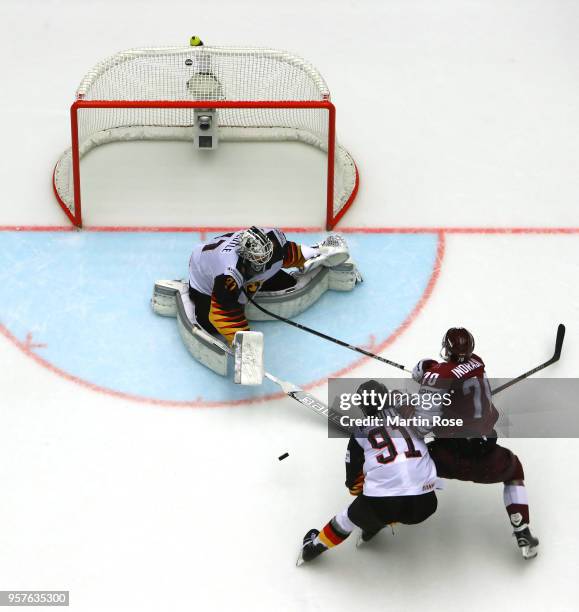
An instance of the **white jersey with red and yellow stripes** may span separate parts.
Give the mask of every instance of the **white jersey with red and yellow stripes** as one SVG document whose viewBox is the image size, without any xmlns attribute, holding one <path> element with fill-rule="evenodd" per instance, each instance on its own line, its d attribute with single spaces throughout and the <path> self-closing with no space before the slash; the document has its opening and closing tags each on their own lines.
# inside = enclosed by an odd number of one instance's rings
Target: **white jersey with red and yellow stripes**
<svg viewBox="0 0 579 612">
<path fill-rule="evenodd" d="M 189 263 L 189 283 L 192 288 L 206 295 L 211 295 L 214 289 L 215 279 L 222 275 L 232 277 L 240 289 L 251 283 L 262 283 L 275 275 L 283 267 L 284 247 L 287 241 L 285 235 L 281 230 L 269 228 L 263 228 L 264 233 L 272 240 L 274 246 L 272 258 L 262 271 L 251 271 L 247 266 L 243 266 L 237 251 L 243 230 L 224 234 L 216 237 L 209 241 L 196 246 L 193 250 Z M 242 293 L 239 297 L 240 303 L 246 303 L 246 296 Z"/>
<path fill-rule="evenodd" d="M 361 429 L 351 438 L 348 448 L 347 464 L 351 463 L 352 478 L 363 469 L 364 480 L 363 489 L 364 495 L 373 497 L 419 495 L 435 489 L 437 476 L 435 464 L 431 458 L 424 440 L 416 435 L 411 429 L 381 426 Z"/>
</svg>

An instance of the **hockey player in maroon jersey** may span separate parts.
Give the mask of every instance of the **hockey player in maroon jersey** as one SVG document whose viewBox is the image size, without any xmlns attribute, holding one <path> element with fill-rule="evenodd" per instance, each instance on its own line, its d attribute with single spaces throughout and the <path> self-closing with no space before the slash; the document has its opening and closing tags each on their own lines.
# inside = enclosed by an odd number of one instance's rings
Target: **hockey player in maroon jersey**
<svg viewBox="0 0 579 612">
<path fill-rule="evenodd" d="M 413 379 L 421 384 L 421 392 L 434 388 L 450 391 L 452 398 L 449 405 L 443 407 L 443 417 L 448 418 L 459 418 L 464 421 L 461 427 L 434 429 L 435 440 L 428 445 L 430 454 L 436 465 L 439 477 L 487 484 L 504 482 L 504 503 L 523 557 L 527 559 L 536 557 L 539 541 L 530 533 L 528 500 L 524 482 L 524 472 L 519 458 L 509 450 L 497 444 L 494 427 L 498 417 L 498 413 L 492 402 L 491 391 L 485 372 L 485 363 L 474 351 L 475 342 L 471 333 L 463 328 L 450 328 L 443 337 L 441 352 L 442 362 L 431 359 L 422 359 L 413 370 Z"/>
<path fill-rule="evenodd" d="M 423 439 L 424 434 L 402 427 L 392 427 L 384 425 L 356 429 L 351 435 L 346 456 L 346 485 L 356 498 L 349 506 L 330 520 L 321 530 L 310 529 L 303 538 L 303 547 L 297 564 L 310 561 L 327 550 L 344 541 L 357 526 L 361 529 L 359 543 L 367 542 L 387 525 L 392 523 L 417 524 L 427 519 L 437 509 L 437 499 L 434 491 L 436 482 L 436 470 Z M 359 387 L 356 393 L 362 395 L 364 391 L 384 396 L 388 394 L 387 387 L 371 379 Z M 361 405 L 365 416 L 374 417 L 378 414 L 379 405 L 366 401 Z M 397 413 L 389 408 L 388 415 L 393 416 Z"/>
</svg>

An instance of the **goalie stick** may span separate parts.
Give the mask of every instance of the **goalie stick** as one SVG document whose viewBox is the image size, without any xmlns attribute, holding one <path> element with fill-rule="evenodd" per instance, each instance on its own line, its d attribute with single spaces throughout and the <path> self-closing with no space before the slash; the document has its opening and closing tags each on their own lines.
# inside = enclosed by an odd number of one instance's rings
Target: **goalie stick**
<svg viewBox="0 0 579 612">
<path fill-rule="evenodd" d="M 286 395 L 312 410 L 317 414 L 328 419 L 339 429 L 343 432 L 350 433 L 349 429 L 341 424 L 339 415 L 328 407 L 327 405 L 317 398 L 294 384 L 280 379 L 272 374 L 265 372 L 265 377 L 272 381 L 280 387 Z"/>
<path fill-rule="evenodd" d="M 286 395 L 312 410 L 317 414 L 331 421 L 334 425 L 343 432 L 350 433 L 348 429 L 340 423 L 340 418 L 338 414 L 332 410 L 324 403 L 313 395 L 305 391 L 291 382 L 285 381 L 266 371 L 263 371 L 263 376 L 267 378 L 279 386 Z M 220 348 L 236 359 L 237 357 L 236 352 L 229 346 L 214 338 L 213 343 Z M 236 369 L 242 365 L 236 363 Z"/>
<path fill-rule="evenodd" d="M 403 365 L 375 354 L 360 347 L 353 345 L 304 325 L 298 323 L 276 314 L 266 309 L 253 300 L 243 287 L 243 291 L 250 302 L 259 310 L 271 317 L 288 324 L 296 328 L 307 332 L 351 350 L 372 358 L 404 371 L 412 374 L 412 370 L 408 369 Z"/>
<path fill-rule="evenodd" d="M 560 358 L 566 329 L 564 324 L 559 324 L 556 337 L 555 350 L 553 356 L 548 360 L 532 369 L 509 381 L 491 391 L 492 395 L 495 395 L 541 370 L 557 362 Z"/>
</svg>

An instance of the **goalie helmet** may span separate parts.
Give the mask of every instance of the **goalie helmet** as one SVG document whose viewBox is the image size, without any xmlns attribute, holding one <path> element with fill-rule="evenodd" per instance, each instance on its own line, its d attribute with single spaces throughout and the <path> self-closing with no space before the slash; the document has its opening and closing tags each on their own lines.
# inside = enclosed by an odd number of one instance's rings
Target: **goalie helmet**
<svg viewBox="0 0 579 612">
<path fill-rule="evenodd" d="M 361 409 L 365 416 L 375 417 L 381 409 L 381 404 L 379 396 L 387 396 L 388 390 L 385 385 L 374 380 L 370 380 L 361 384 L 356 391 L 362 396 Z"/>
<path fill-rule="evenodd" d="M 273 254 L 273 243 L 260 228 L 253 226 L 249 229 L 244 231 L 241 235 L 237 251 L 238 255 L 244 260 L 250 263 L 253 269 L 260 272 L 270 260 Z"/>
<path fill-rule="evenodd" d="M 451 361 L 461 363 L 469 359 L 474 350 L 475 344 L 474 337 L 467 329 L 459 327 L 460 328 L 450 328 L 445 334 L 442 341 L 441 356 L 445 361 Z"/>
</svg>

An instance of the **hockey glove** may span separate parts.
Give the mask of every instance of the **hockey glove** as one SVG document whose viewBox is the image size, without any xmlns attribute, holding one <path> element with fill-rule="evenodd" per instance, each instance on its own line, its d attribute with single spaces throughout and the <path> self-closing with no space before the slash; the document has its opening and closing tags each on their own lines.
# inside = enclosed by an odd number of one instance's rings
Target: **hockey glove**
<svg viewBox="0 0 579 612">
<path fill-rule="evenodd" d="M 306 272 L 313 270 L 322 265 L 326 267 L 335 267 L 345 262 L 349 257 L 349 251 L 346 241 L 339 234 L 331 234 L 321 243 L 312 247 L 317 253 L 312 257 L 307 259 L 303 267 L 303 271 Z"/>
<path fill-rule="evenodd" d="M 364 480 L 364 474 L 360 473 L 358 477 L 356 479 L 354 483 L 349 489 L 350 494 L 354 496 L 357 496 L 361 494 L 363 490 Z"/>
</svg>

